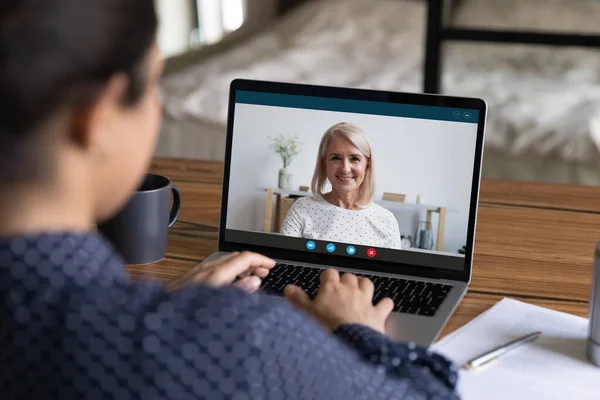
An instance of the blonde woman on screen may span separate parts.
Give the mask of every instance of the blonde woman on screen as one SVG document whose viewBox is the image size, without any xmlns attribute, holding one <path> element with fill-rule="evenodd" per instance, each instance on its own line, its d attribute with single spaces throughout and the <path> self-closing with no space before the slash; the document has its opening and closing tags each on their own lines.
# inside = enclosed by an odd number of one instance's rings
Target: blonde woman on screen
<svg viewBox="0 0 600 400">
<path fill-rule="evenodd" d="M 342 122 L 332 126 L 324 133 L 319 146 L 316 164 L 311 187 L 313 196 L 298 199 L 291 207 L 283 221 L 282 230 L 283 235 L 387 248 L 401 249 L 401 241 L 399 227 L 396 219 L 392 213 L 381 206 L 372 202 L 375 190 L 372 148 L 365 133 L 357 126 L 350 123 Z M 331 184 L 331 190 L 324 193 L 327 182 Z"/>
</svg>

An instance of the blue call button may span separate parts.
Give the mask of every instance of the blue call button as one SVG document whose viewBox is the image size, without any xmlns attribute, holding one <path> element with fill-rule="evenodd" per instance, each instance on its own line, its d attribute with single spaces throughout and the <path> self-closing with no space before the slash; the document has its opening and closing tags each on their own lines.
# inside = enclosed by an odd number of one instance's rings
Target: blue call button
<svg viewBox="0 0 600 400">
<path fill-rule="evenodd" d="M 326 250 L 329 252 L 334 252 L 336 248 L 336 247 L 333 243 L 329 243 L 328 245 L 327 243 Z"/>
<path fill-rule="evenodd" d="M 308 241 L 306 244 L 307 249 L 312 250 L 314 250 L 316 246 L 316 245 L 314 241 Z"/>
</svg>

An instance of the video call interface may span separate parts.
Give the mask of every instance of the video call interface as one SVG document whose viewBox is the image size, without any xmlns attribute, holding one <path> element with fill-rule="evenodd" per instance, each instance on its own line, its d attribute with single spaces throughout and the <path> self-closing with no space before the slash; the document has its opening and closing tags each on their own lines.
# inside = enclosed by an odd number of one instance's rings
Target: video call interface
<svg viewBox="0 0 600 400">
<path fill-rule="evenodd" d="M 259 92 L 236 91 L 225 237 L 226 241 L 330 255 L 460 270 L 464 267 L 479 114 L 477 110 Z"/>
</svg>

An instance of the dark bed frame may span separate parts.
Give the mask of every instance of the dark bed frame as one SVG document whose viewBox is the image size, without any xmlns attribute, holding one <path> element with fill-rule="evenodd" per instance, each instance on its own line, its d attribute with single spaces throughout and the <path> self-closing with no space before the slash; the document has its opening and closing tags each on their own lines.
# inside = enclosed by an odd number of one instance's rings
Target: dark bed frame
<svg viewBox="0 0 600 400">
<path fill-rule="evenodd" d="M 470 29 L 450 27 L 445 24 L 445 18 L 451 10 L 453 1 L 435 0 L 428 0 L 428 6 L 426 45 L 425 51 L 424 92 L 429 93 L 440 93 L 442 66 L 442 46 L 444 41 L 462 41 L 529 44 L 557 46 L 600 47 L 600 35 L 591 35 L 572 33 L 541 32 L 518 30 L 502 30 Z"/>
<path fill-rule="evenodd" d="M 519 30 L 499 30 L 456 28 L 446 24 L 447 17 L 458 1 L 432 0 L 423 0 L 428 2 L 424 70 L 423 93 L 440 93 L 441 85 L 441 77 L 443 65 L 443 41 L 463 41 L 480 42 L 547 45 L 552 46 L 570 46 L 600 48 L 600 35 L 591 35 L 576 33 L 560 33 L 548 31 L 542 32 Z M 278 13 L 282 14 L 307 0 L 279 0 Z"/>
<path fill-rule="evenodd" d="M 298 5 L 306 2 L 308 0 L 278 0 L 278 5 L 277 12 L 280 16 Z"/>
</svg>

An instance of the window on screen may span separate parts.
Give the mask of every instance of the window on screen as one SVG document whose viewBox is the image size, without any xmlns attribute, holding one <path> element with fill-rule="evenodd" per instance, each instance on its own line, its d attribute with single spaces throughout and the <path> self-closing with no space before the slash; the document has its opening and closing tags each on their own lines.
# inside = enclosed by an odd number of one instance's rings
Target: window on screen
<svg viewBox="0 0 600 400">
<path fill-rule="evenodd" d="M 477 124 L 458 121 L 437 120 L 251 104 L 236 104 L 234 126 L 226 229 L 256 232 L 270 232 L 277 235 L 410 251 L 431 252 L 460 256 L 459 252 L 466 243 L 477 131 Z M 279 200 L 270 211 L 265 207 L 269 188 Z"/>
</svg>

